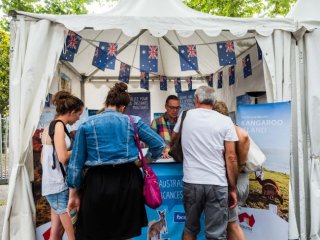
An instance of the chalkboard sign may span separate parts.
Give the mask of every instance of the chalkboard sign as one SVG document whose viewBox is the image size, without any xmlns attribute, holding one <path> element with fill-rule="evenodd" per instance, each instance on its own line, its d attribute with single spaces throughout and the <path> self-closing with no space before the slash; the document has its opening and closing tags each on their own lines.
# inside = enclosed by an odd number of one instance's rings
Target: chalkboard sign
<svg viewBox="0 0 320 240">
<path fill-rule="evenodd" d="M 194 96 L 195 90 L 191 90 L 193 91 L 185 91 L 178 93 L 178 97 L 180 100 L 181 111 L 187 110 L 189 109 L 193 109 L 194 107 Z"/>
<path fill-rule="evenodd" d="M 144 92 L 146 93 L 129 93 L 130 95 L 130 102 L 127 108 L 125 113 L 131 115 L 135 115 L 141 117 L 141 118 L 145 123 L 149 125 L 151 123 L 151 119 L 150 114 L 151 116 L 150 109 L 150 93 L 148 92 Z"/>
</svg>

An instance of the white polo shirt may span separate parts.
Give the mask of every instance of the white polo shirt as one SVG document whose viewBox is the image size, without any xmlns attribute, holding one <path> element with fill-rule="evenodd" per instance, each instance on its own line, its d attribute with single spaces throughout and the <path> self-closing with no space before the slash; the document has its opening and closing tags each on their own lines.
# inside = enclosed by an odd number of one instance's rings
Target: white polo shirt
<svg viewBox="0 0 320 240">
<path fill-rule="evenodd" d="M 217 185 L 222 186 L 228 186 L 226 174 L 226 167 L 224 155 L 224 141 L 238 141 L 238 139 L 233 122 L 230 118 L 215 111 L 209 109 L 197 108 L 188 111 L 183 123 L 182 136 L 182 146 L 184 159 L 183 164 L 183 173 L 184 171 L 183 181 L 188 183 Z M 174 128 L 174 132 L 179 132 L 181 120 L 181 113 Z"/>
</svg>

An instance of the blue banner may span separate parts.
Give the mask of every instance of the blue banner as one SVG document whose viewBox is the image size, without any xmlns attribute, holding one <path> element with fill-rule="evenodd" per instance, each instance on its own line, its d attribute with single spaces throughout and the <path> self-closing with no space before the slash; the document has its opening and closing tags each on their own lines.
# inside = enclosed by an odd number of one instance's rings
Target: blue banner
<svg viewBox="0 0 320 240">
<path fill-rule="evenodd" d="M 246 105 L 239 105 L 237 113 L 237 122 L 239 126 L 245 129 L 253 140 L 260 148 L 267 158 L 263 164 L 261 170 L 251 173 L 249 177 L 250 181 L 249 195 L 244 205 L 240 210 L 239 217 L 239 222 L 248 240 L 267 240 L 271 239 L 284 240 L 288 240 L 288 220 L 290 165 L 289 166 L 290 151 L 291 113 L 290 102 L 280 102 L 282 103 Z"/>
<path fill-rule="evenodd" d="M 150 114 L 151 116 L 150 109 L 150 93 L 148 92 L 144 92 L 146 93 L 129 93 L 130 95 L 130 102 L 125 112 L 127 114 L 139 116 L 145 123 L 149 125 L 151 123 L 151 119 Z"/>
<path fill-rule="evenodd" d="M 151 165 L 153 169 L 158 177 L 163 201 L 162 205 L 157 209 L 151 209 L 147 207 L 148 223 L 148 227 L 143 228 L 142 235 L 134 239 L 140 240 L 157 239 L 169 239 L 173 240 L 177 239 L 181 239 L 184 227 L 185 217 L 184 207 L 182 201 L 183 197 L 182 176 L 183 178 L 182 164 L 176 163 L 165 163 L 160 164 L 153 164 Z M 203 218 L 202 220 L 202 227 L 197 239 L 205 239 L 204 237 Z M 158 232 L 160 237 L 158 238 L 154 238 Z"/>
<path fill-rule="evenodd" d="M 181 111 L 192 109 L 194 108 L 194 96 L 195 90 L 191 90 L 193 91 L 185 91 L 178 93 L 178 97 L 180 101 Z"/>
</svg>

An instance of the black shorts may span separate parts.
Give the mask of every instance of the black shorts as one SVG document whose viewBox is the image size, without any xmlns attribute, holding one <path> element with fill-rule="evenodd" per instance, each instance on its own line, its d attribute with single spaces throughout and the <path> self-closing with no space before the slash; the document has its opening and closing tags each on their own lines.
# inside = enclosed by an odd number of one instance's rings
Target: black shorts
<svg viewBox="0 0 320 240">
<path fill-rule="evenodd" d="M 141 235 L 141 228 L 147 225 L 147 217 L 142 190 L 143 184 L 143 178 L 140 170 L 133 162 L 119 165 L 110 165 L 94 167 L 90 168 L 86 174 L 80 205 L 80 209 L 78 219 L 76 226 L 76 239 L 83 240 L 96 240 L 100 239 L 107 240 L 116 240 L 127 239 Z"/>
</svg>

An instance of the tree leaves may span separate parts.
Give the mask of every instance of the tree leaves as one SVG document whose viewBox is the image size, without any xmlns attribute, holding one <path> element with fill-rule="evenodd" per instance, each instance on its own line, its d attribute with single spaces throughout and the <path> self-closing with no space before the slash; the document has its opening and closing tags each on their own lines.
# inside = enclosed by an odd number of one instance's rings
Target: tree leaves
<svg viewBox="0 0 320 240">
<path fill-rule="evenodd" d="M 215 15 L 219 16 L 234 17 L 245 17 L 262 16 L 266 16 L 271 17 L 279 15 L 285 16 L 289 11 L 291 7 L 297 0 L 267 0 L 269 1 L 261 0 L 185 0 L 184 3 L 190 7 L 196 10 Z"/>
</svg>

